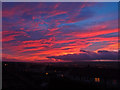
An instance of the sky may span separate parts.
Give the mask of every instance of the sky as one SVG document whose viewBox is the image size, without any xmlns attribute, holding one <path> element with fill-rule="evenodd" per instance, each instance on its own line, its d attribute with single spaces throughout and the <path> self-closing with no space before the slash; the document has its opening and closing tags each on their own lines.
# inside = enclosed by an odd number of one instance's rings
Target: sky
<svg viewBox="0 0 120 90">
<path fill-rule="evenodd" d="M 119 0 L 91 0 L 93 1 L 89 0 L 0 0 L 3 2 L 119 2 Z"/>
<path fill-rule="evenodd" d="M 104 60 L 117 60 L 118 51 L 118 3 L 116 2 L 71 2 L 73 3 L 67 2 L 41 2 L 37 3 L 29 2 L 15 2 L 3 2 L 2 5 L 2 53 L 3 61 L 27 62 L 67 62 L 71 62 L 85 60 L 96 60 L 100 59 Z"/>
</svg>

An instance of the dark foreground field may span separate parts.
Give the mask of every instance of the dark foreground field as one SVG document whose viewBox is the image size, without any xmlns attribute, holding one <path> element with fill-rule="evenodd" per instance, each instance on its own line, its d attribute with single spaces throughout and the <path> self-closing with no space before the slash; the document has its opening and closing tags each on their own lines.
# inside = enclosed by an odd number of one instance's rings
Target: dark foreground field
<svg viewBox="0 0 120 90">
<path fill-rule="evenodd" d="M 108 68 L 104 66 L 96 64 L 96 65 L 89 64 L 85 66 L 86 65 L 82 66 L 79 62 L 78 64 L 74 63 L 64 63 L 60 64 L 46 63 L 23 63 L 3 62 L 2 68 L 3 70 L 2 75 L 3 73 L 2 82 L 2 90 L 66 90 L 73 89 L 75 90 L 80 89 L 85 90 L 83 89 L 98 90 L 120 90 L 120 83 L 119 72 L 119 68 L 110 67 Z M 116 64 L 112 65 L 112 63 L 109 65 L 113 66 Z M 106 64 L 103 65 L 107 65 L 107 62 Z"/>
</svg>

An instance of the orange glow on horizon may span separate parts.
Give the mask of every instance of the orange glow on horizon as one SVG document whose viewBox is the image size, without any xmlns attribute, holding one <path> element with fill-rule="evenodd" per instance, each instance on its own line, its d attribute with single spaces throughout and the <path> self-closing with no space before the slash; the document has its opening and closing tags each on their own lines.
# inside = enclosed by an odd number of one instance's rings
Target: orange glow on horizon
<svg viewBox="0 0 120 90">
<path fill-rule="evenodd" d="M 94 81 L 99 83 L 100 82 L 100 78 L 96 78 L 97 77 L 93 78 L 96 80 Z"/>
</svg>

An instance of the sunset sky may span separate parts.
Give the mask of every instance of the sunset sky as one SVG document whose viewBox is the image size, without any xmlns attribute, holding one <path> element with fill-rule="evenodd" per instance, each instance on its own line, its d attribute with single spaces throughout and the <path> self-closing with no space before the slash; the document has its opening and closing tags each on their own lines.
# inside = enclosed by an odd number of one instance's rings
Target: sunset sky
<svg viewBox="0 0 120 90">
<path fill-rule="evenodd" d="M 2 46 L 3 51 L 2 53 L 3 61 L 20 61 L 24 62 L 28 61 L 51 62 L 58 62 L 86 60 L 91 59 L 89 60 L 106 59 L 113 60 L 117 59 L 118 41 L 118 3 L 116 2 L 112 3 L 108 2 L 104 3 L 97 2 L 95 3 L 91 2 L 91 3 L 84 2 L 68 3 L 70 2 L 64 3 L 65 2 L 57 3 L 53 2 L 41 3 L 32 3 L 34 2 L 28 3 L 17 3 L 4 2 L 2 5 L 2 40 L 3 48 Z"/>
</svg>

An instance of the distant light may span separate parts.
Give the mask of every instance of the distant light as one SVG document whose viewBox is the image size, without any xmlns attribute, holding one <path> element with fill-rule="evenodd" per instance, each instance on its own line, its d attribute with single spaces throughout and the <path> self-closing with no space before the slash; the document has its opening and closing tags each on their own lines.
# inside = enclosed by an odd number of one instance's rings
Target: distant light
<svg viewBox="0 0 120 90">
<path fill-rule="evenodd" d="M 63 73 L 62 75 L 61 73 L 61 77 L 64 77 Z"/>
<path fill-rule="evenodd" d="M 56 70 L 53 71 L 56 72 Z"/>
<path fill-rule="evenodd" d="M 48 75 L 47 71 L 46 74 L 47 75 Z"/>
<path fill-rule="evenodd" d="M 99 82 L 98 83 L 100 82 L 100 78 L 95 78 L 95 82 Z"/>
<path fill-rule="evenodd" d="M 4 64 L 6 66 L 9 64 Z"/>
</svg>

